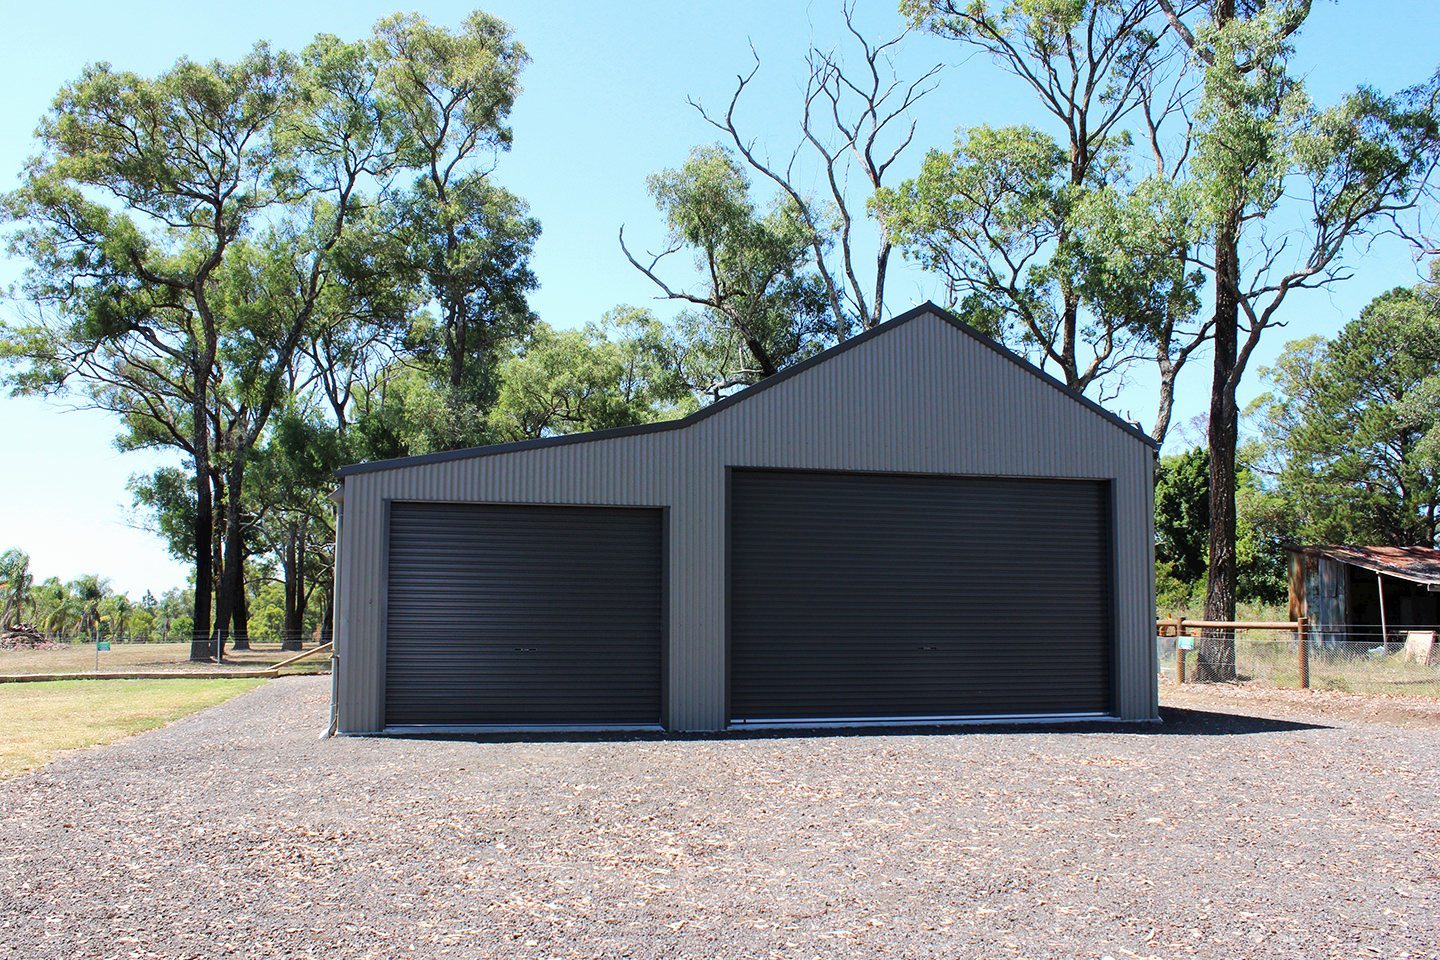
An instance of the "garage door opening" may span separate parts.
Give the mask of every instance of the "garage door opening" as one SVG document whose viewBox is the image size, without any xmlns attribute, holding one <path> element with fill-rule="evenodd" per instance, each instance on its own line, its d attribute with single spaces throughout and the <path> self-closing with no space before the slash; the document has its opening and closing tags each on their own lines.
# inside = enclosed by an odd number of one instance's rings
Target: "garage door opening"
<svg viewBox="0 0 1440 960">
<path fill-rule="evenodd" d="M 394 502 L 391 506 L 388 565 L 385 722 L 387 727 L 639 727 L 659 725 L 662 711 L 663 611 L 662 512 L 658 509 Z"/>
<path fill-rule="evenodd" d="M 1109 485 L 1094 481 L 737 470 L 731 472 L 729 694 L 731 724 L 924 720 L 1110 715 L 1113 710 Z"/>
</svg>

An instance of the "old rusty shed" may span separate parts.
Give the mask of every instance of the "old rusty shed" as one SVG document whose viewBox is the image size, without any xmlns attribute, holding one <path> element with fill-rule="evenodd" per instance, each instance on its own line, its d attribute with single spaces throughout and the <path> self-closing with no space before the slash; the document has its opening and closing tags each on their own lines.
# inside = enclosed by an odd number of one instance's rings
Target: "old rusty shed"
<svg viewBox="0 0 1440 960">
<path fill-rule="evenodd" d="M 1407 631 L 1440 629 L 1440 550 L 1419 546 L 1376 546 L 1322 545 L 1291 548 L 1289 599 L 1291 617 L 1307 616 L 1315 639 L 1325 643 L 1364 643 L 1372 645 L 1403 640 Z"/>
</svg>

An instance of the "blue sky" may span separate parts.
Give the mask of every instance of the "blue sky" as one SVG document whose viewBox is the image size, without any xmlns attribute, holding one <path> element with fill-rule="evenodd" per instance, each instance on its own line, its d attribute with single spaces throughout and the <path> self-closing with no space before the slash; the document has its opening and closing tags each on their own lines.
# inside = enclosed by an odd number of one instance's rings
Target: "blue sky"
<svg viewBox="0 0 1440 960">
<path fill-rule="evenodd" d="M 614 237 L 622 222 L 638 246 L 658 242 L 662 231 L 644 187 L 646 175 L 681 162 L 691 146 L 716 139 L 685 101 L 687 94 L 717 107 L 727 100 L 736 72 L 748 68 L 752 41 L 766 64 L 746 116 L 762 142 L 787 155 L 793 140 L 804 50 L 812 40 L 830 46 L 840 37 L 836 1 L 699 3 L 641 0 L 623 3 L 497 0 L 483 7 L 510 22 L 533 58 L 513 120 L 516 145 L 496 174 L 502 183 L 527 199 L 544 228 L 535 263 L 542 285 L 533 300 L 542 318 L 561 328 L 584 324 L 619 303 L 650 304 L 655 291 L 624 261 Z M 107 60 L 121 68 L 156 73 L 182 55 L 197 59 L 236 57 L 259 39 L 294 50 L 320 31 L 358 38 L 377 19 L 398 9 L 394 2 L 111 3 L 8 3 L 0 46 L 0 189 L 10 189 L 32 146 L 33 129 L 56 90 L 88 62 Z M 130 475 L 153 468 L 157 458 L 114 451 L 115 425 L 105 415 L 38 400 L 0 397 L 0 549 L 14 544 L 30 551 L 38 577 L 98 572 L 126 591 L 160 590 L 183 582 L 186 567 L 168 558 L 158 539 L 139 527 L 124 486 Z M 1434 72 L 1440 56 L 1440 7 L 1432 0 L 1319 3 L 1300 45 L 1312 95 L 1325 104 L 1359 82 L 1394 91 Z M 904 50 L 902 69 L 946 63 L 941 88 L 923 105 L 917 144 L 947 145 L 958 126 L 1042 121 L 1019 87 L 990 64 L 952 43 L 915 35 Z M 1356 277 L 1332 291 L 1295 299 L 1288 308 L 1289 330 L 1273 331 L 1257 362 L 1272 360 L 1287 338 L 1333 331 L 1380 291 L 1416 280 L 1417 267 L 1403 247 L 1382 241 L 1354 261 Z M 1181 381 L 1177 423 L 1206 409 L 1209 358 L 1201 358 Z M 939 295 L 934 281 L 914 269 L 902 269 L 887 294 L 896 309 Z M 1152 419 L 1153 383 L 1138 375 L 1110 406 L 1145 423 Z M 862 2 L 858 20 L 876 35 L 900 27 L 895 2 Z M 431 2 L 417 8 L 435 22 L 455 24 L 473 7 L 469 3 Z M 0 284 L 14 281 L 19 265 L 0 260 Z M 915 151 L 905 173 L 919 165 Z"/>
</svg>

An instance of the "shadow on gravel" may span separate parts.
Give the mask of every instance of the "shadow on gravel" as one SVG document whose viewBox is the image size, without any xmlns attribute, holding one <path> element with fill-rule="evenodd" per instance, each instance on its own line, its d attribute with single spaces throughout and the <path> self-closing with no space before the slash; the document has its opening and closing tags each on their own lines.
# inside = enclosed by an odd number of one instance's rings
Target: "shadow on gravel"
<svg viewBox="0 0 1440 960">
<path fill-rule="evenodd" d="M 1329 728 L 1323 724 L 1190 709 L 1161 707 L 1162 723 L 1091 721 L 1056 723 L 984 723 L 943 725 L 777 728 L 700 733 L 672 733 L 656 731 L 545 731 L 412 732 L 381 735 L 378 739 L 394 739 L 489 743 L 585 743 L 745 741 L 754 740 L 864 738 L 907 736 L 963 737 L 1004 734 L 1135 735 L 1160 736 L 1226 736 L 1280 733 Z"/>
</svg>

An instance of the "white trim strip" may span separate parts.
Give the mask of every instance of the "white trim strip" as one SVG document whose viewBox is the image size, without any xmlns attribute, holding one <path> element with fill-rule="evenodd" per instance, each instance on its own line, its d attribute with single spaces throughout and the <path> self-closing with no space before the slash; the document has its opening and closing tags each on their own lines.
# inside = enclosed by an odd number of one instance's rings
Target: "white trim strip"
<svg viewBox="0 0 1440 960">
<path fill-rule="evenodd" d="M 752 729 L 771 729 L 805 727 L 826 727 L 952 725 L 970 725 L 1106 721 L 1121 722 L 1115 715 L 1099 712 L 1077 713 L 955 716 L 863 717 L 838 718 L 764 719 L 731 719 L 728 730 Z"/>
</svg>

